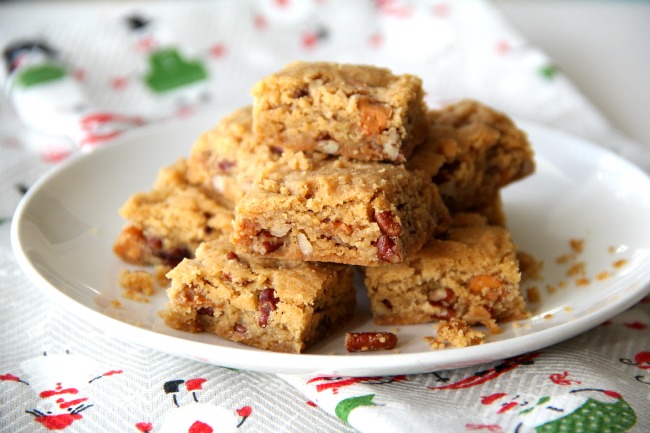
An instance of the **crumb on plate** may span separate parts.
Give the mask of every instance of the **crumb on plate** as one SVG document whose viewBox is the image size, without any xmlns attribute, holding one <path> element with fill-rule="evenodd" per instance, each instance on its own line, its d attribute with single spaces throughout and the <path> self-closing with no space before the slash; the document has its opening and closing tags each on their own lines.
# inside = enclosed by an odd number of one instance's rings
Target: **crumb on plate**
<svg viewBox="0 0 650 433">
<path fill-rule="evenodd" d="M 441 349 L 451 346 L 460 348 L 484 343 L 486 335 L 482 332 L 472 329 L 466 321 L 452 318 L 448 321 L 444 320 L 439 322 L 437 330 L 437 337 L 430 336 L 424 337 L 425 341 L 430 345 L 431 349 Z"/>
</svg>

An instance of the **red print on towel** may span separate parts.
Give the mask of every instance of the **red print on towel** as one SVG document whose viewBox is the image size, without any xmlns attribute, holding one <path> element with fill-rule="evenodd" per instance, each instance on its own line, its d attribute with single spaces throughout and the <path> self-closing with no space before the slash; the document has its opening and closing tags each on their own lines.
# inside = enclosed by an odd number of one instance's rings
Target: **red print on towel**
<svg viewBox="0 0 650 433">
<path fill-rule="evenodd" d="M 477 372 L 470 376 L 446 385 L 428 388 L 432 390 L 459 389 L 468 388 L 483 384 L 496 378 L 509 371 L 513 370 L 522 365 L 532 364 L 539 353 L 531 353 L 507 359 L 500 364 L 490 369 Z"/>
<path fill-rule="evenodd" d="M 252 408 L 246 405 L 234 410 L 213 404 L 200 402 L 200 393 L 208 381 L 204 378 L 193 378 L 188 380 L 182 379 L 174 379 L 166 381 L 162 387 L 164 393 L 171 396 L 173 407 L 165 413 L 161 423 L 161 428 L 154 432 L 150 423 L 146 422 L 137 423 L 136 427 L 143 433 L 190 433 L 235 432 L 252 415 Z"/>
<path fill-rule="evenodd" d="M 86 388 L 98 379 L 105 377 L 121 374 L 123 370 L 111 370 L 99 375 L 95 373 L 97 365 L 92 359 L 77 355 L 48 355 L 44 353 L 42 357 L 27 360 L 21 363 L 21 368 L 25 374 L 25 379 L 12 374 L 0 374 L 0 381 L 21 383 L 29 387 L 39 399 L 38 405 L 24 411 L 34 417 L 34 421 L 50 431 L 62 430 L 83 419 L 82 413 L 93 406 L 87 393 Z"/>
<path fill-rule="evenodd" d="M 373 384 L 384 384 L 408 380 L 407 377 L 403 375 L 397 376 L 375 377 L 319 377 L 313 378 L 307 381 L 307 384 L 317 384 L 315 386 L 318 393 L 326 390 L 332 390 L 332 394 L 338 394 L 339 389 L 360 383 Z"/>
<path fill-rule="evenodd" d="M 644 371 L 650 371 L 650 351 L 641 351 L 636 354 L 633 360 L 625 358 L 619 359 L 621 363 L 628 365 L 636 367 Z M 636 380 L 644 384 L 650 385 L 650 377 L 646 377 L 643 373 L 635 376 Z"/>
<path fill-rule="evenodd" d="M 562 373 L 558 373 L 552 374 L 548 377 L 552 382 L 558 385 L 564 385 L 581 384 L 581 382 L 577 380 L 566 379 L 569 374 L 566 370 Z"/>
</svg>

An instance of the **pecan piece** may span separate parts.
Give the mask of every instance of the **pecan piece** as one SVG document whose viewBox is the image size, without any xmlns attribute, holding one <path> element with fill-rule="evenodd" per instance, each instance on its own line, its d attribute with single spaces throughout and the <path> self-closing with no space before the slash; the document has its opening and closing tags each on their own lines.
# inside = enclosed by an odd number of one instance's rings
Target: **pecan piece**
<svg viewBox="0 0 650 433">
<path fill-rule="evenodd" d="M 384 350 L 391 350 L 396 346 L 398 339 L 396 334 L 389 332 L 354 332 L 350 333 L 346 333 L 345 344 L 347 352 L 358 352 Z"/>
<path fill-rule="evenodd" d="M 272 252 L 280 248 L 283 244 L 283 240 L 280 238 L 274 236 L 266 230 L 262 230 L 257 236 L 256 245 L 255 243 L 254 250 L 255 252 L 262 255 Z"/>
<path fill-rule="evenodd" d="M 401 224 L 397 221 L 397 217 L 393 212 L 389 210 L 385 210 L 377 213 L 374 216 L 375 220 L 384 234 L 391 236 L 398 236 L 402 234 L 402 228 Z"/>
<path fill-rule="evenodd" d="M 430 303 L 439 302 L 448 305 L 455 299 L 455 294 L 451 289 L 447 288 L 437 288 L 439 289 L 432 290 L 428 292 L 428 300 Z"/>
<path fill-rule="evenodd" d="M 214 309 L 211 307 L 202 307 L 197 310 L 197 314 L 200 315 L 214 316 Z"/>
<path fill-rule="evenodd" d="M 237 332 L 238 333 L 244 334 L 247 332 L 247 328 L 243 325 L 240 323 L 236 323 L 233 327 L 233 331 Z"/>
<path fill-rule="evenodd" d="M 236 166 L 236 162 L 231 160 L 226 159 L 219 161 L 217 164 L 217 166 L 222 173 L 226 173 Z"/>
<path fill-rule="evenodd" d="M 154 236 L 149 236 L 151 237 L 146 237 L 146 240 L 149 247 L 155 252 L 162 249 L 163 247 L 163 241 L 160 237 Z"/>
<path fill-rule="evenodd" d="M 271 312 L 276 310 L 279 299 L 275 297 L 275 289 L 271 288 L 265 288 L 259 292 L 258 296 L 258 300 L 257 309 L 260 314 L 258 318 L 258 325 L 263 328 L 267 326 L 269 317 Z"/>
<path fill-rule="evenodd" d="M 153 251 L 153 254 L 157 257 L 161 259 L 168 265 L 171 267 L 177 266 L 183 259 L 192 257 L 192 253 L 188 250 L 184 248 L 177 248 L 170 250 L 165 250 Z"/>
<path fill-rule="evenodd" d="M 457 315 L 454 309 L 440 302 L 429 301 L 429 304 L 433 307 L 440 311 L 439 312 L 431 314 L 431 318 L 435 320 L 448 320 L 453 318 Z"/>
<path fill-rule="evenodd" d="M 397 244 L 395 240 L 386 234 L 382 234 L 378 239 L 376 243 L 377 253 L 379 258 L 383 261 L 390 263 L 397 263 L 402 261 L 402 257 Z"/>
</svg>

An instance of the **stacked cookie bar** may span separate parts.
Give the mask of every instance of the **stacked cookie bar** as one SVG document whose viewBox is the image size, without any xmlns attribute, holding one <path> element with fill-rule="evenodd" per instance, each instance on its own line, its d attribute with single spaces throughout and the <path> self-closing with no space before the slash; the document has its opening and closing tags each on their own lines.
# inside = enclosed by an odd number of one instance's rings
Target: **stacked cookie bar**
<svg viewBox="0 0 650 433">
<path fill-rule="evenodd" d="M 475 101 L 463 101 L 435 111 L 425 107 L 421 81 L 412 75 L 395 75 L 386 69 L 368 66 L 296 62 L 253 86 L 253 106 L 234 111 L 196 141 L 188 157 L 163 170 L 152 191 L 132 196 L 120 211 L 128 223 L 114 244 L 114 251 L 127 262 L 138 264 L 166 264 L 174 268 L 170 273 L 169 303 L 163 315 L 168 325 L 181 330 L 211 332 L 228 339 L 271 350 L 300 352 L 341 326 L 353 315 L 356 303 L 352 277 L 354 267 L 363 270 L 375 321 L 379 324 L 410 324 L 454 318 L 487 325 L 528 316 L 519 286 L 520 274 L 513 243 L 505 227 L 499 189 L 534 172 L 533 155 L 525 135 L 505 116 Z"/>
</svg>

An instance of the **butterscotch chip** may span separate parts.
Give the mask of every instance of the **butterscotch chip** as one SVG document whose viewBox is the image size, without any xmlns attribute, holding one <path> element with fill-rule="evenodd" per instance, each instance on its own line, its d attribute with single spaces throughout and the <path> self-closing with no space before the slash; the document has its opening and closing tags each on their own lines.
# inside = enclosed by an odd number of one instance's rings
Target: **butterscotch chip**
<svg viewBox="0 0 650 433">
<path fill-rule="evenodd" d="M 411 75 L 394 75 L 387 69 L 364 65 L 341 64 L 321 62 L 295 62 L 288 65 L 282 70 L 263 79 L 254 85 L 252 92 L 254 99 L 253 115 L 254 121 L 253 129 L 256 137 L 261 143 L 277 143 L 284 148 L 296 151 L 317 151 L 333 155 L 340 155 L 357 160 L 403 162 L 409 157 L 415 147 L 423 141 L 427 130 L 426 111 L 421 80 Z"/>
</svg>

